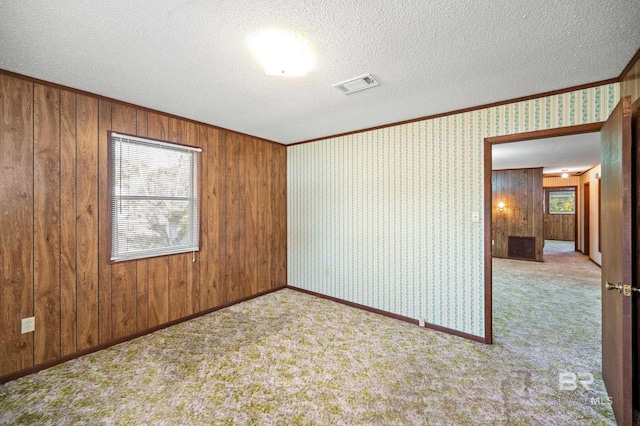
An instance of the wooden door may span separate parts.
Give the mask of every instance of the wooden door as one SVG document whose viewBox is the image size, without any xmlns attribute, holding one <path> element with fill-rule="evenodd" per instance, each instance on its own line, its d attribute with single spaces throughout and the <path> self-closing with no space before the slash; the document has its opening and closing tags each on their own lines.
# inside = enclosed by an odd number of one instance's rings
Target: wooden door
<svg viewBox="0 0 640 426">
<path fill-rule="evenodd" d="M 632 304 L 633 292 L 631 291 L 633 262 L 632 253 L 632 186 L 633 182 L 632 169 L 631 109 L 629 98 L 622 98 L 601 130 L 602 166 L 601 192 L 602 238 L 602 362 L 603 376 L 618 424 L 626 426 L 632 424 Z"/>
</svg>

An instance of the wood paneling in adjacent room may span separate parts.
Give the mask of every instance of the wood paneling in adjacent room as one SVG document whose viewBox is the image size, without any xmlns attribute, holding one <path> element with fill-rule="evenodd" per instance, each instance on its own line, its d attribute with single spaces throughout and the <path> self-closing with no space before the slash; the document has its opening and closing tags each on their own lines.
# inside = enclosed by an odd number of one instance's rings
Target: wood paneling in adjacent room
<svg viewBox="0 0 640 426">
<path fill-rule="evenodd" d="M 640 98 L 640 49 L 638 51 L 632 60 L 624 70 L 621 76 L 621 90 L 620 97 L 622 98 L 628 95 L 631 99 L 631 104 Z"/>
<path fill-rule="evenodd" d="M 575 192 L 576 199 L 575 197 L 576 212 L 578 207 L 577 187 L 567 187 L 565 188 L 545 188 L 544 236 L 545 240 L 575 241 L 576 237 L 576 214 L 549 214 L 549 192 L 556 191 L 564 189 Z"/>
<path fill-rule="evenodd" d="M 47 363 L 139 333 L 160 325 L 286 285 L 286 147 L 278 144 L 63 88 L 0 73 L 0 333 L 0 379 L 37 365 Z M 107 142 L 108 130 L 201 147 L 201 251 L 192 253 L 110 264 L 110 242 Z M 21 318 L 36 316 L 36 333 L 21 334 Z"/>
<path fill-rule="evenodd" d="M 544 238 L 543 233 L 543 201 L 542 168 L 507 170 L 492 172 L 492 189 L 493 193 L 492 224 L 493 238 L 492 256 L 497 257 L 509 257 L 509 237 L 535 237 L 535 260 L 542 261 L 543 257 Z M 502 201 L 505 205 L 504 211 L 500 212 L 497 205 Z"/>
</svg>

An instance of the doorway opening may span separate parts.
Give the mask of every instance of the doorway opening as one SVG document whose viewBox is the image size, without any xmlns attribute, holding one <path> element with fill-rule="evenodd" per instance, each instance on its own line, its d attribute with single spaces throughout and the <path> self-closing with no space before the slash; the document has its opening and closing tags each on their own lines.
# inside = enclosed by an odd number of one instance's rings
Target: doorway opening
<svg viewBox="0 0 640 426">
<path fill-rule="evenodd" d="M 579 222 L 577 218 L 583 209 L 579 209 L 578 185 L 557 187 L 545 185 L 543 180 L 544 198 L 544 203 L 543 208 L 544 214 L 543 233 L 545 241 L 562 241 L 573 242 L 573 251 L 579 251 L 578 230 Z"/>
<path fill-rule="evenodd" d="M 573 126 L 556 129 L 485 138 L 484 155 L 484 166 L 485 210 L 484 221 L 485 239 L 484 243 L 485 251 L 485 334 L 485 343 L 493 343 L 493 269 L 492 264 L 494 248 L 498 243 L 493 224 L 495 216 L 499 213 L 505 215 L 511 211 L 522 211 L 522 203 L 514 200 L 514 204 L 509 206 L 506 201 L 494 199 L 493 186 L 493 172 L 495 159 L 493 155 L 494 148 L 509 144 L 517 145 L 525 150 L 542 143 L 541 139 L 547 139 L 599 132 L 603 123 L 593 123 L 584 125 Z M 539 224 L 536 228 L 540 257 L 535 260 L 543 261 L 542 248 L 544 237 L 543 214 L 544 194 L 541 186 L 539 196 L 539 201 L 532 201 L 539 204 Z M 565 168 L 564 164 L 554 173 L 547 173 L 549 178 L 558 178 L 557 184 L 553 185 L 551 180 L 549 186 L 567 187 L 571 186 L 582 187 L 573 183 L 569 184 L 562 177 Z M 518 165 L 519 170 L 540 168 L 540 176 L 545 165 L 537 163 L 527 163 Z M 584 241 L 581 237 L 584 231 L 574 238 L 575 244 L 580 251 L 583 247 Z M 574 234 L 583 226 L 578 213 L 574 220 Z M 528 213 L 516 217 L 516 230 L 524 217 L 528 217 Z M 507 235 L 500 236 L 508 240 L 511 237 L 526 237 L 526 235 Z M 503 166 L 497 168 L 508 170 L 517 168 L 512 166 Z M 516 177 L 512 180 L 525 180 L 530 178 Z M 548 158 L 554 158 L 552 153 L 546 152 Z M 534 159 L 532 155 L 524 155 L 529 159 Z M 589 244 L 593 244 L 593 236 L 591 236 Z M 580 151 L 574 151 L 577 156 Z M 595 229 L 592 225 L 589 229 Z M 517 231 L 509 231 L 515 234 Z"/>
</svg>

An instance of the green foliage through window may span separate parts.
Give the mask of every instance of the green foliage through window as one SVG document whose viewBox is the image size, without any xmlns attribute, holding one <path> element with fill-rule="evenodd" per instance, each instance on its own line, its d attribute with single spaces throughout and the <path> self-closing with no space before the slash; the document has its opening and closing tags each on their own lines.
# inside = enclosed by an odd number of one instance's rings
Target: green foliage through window
<svg viewBox="0 0 640 426">
<path fill-rule="evenodd" d="M 549 191 L 549 214 L 575 214 L 575 190 L 564 190 L 560 191 Z"/>
</svg>

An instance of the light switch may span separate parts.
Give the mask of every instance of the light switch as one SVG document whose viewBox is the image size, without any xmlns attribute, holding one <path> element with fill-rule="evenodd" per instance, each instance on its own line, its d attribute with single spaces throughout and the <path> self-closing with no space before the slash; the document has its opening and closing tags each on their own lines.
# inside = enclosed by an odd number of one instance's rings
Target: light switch
<svg viewBox="0 0 640 426">
<path fill-rule="evenodd" d="M 471 219 L 472 223 L 479 223 L 480 221 L 480 213 L 478 212 L 472 212 Z"/>
</svg>

